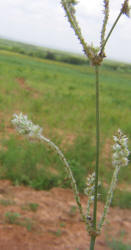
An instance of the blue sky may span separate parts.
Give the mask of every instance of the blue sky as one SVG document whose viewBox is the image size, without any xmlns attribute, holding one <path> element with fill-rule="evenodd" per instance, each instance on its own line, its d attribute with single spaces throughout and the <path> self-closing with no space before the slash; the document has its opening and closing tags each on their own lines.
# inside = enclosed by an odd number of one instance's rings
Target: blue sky
<svg viewBox="0 0 131 250">
<path fill-rule="evenodd" d="M 60 0 L 0 0 L 0 8 L 1 12 L 0 19 L 1 26 L 0 27 L 0 36 L 7 37 L 15 40 L 22 41 L 29 43 L 42 45 L 48 47 L 69 51 L 77 52 L 82 54 L 82 48 L 74 34 L 74 33 L 67 21 L 64 11 L 61 6 Z M 102 10 L 103 10 L 103 0 L 94 0 L 90 1 L 84 0 L 79 0 L 79 4 L 77 6 L 77 17 L 82 28 L 83 35 L 89 43 L 93 42 L 94 45 L 99 45 L 100 32 L 103 18 Z M 106 50 L 107 58 L 111 58 L 117 60 L 131 62 L 131 19 L 130 19 L 123 15 L 112 36 L 107 46 Z M 119 0 L 110 0 L 110 18 L 108 28 L 109 29 L 118 14 L 120 8 L 123 1 Z"/>
</svg>

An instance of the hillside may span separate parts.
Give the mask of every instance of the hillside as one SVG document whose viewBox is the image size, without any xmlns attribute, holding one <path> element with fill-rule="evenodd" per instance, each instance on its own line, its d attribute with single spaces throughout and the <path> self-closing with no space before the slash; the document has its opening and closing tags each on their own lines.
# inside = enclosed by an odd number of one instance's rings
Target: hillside
<svg viewBox="0 0 131 250">
<path fill-rule="evenodd" d="M 86 199 L 83 194 L 86 183 L 86 176 L 93 171 L 95 163 L 95 98 L 94 71 L 82 57 L 78 64 L 78 60 L 68 63 L 55 57 L 55 60 L 44 59 L 37 55 L 28 55 L 22 52 L 7 48 L 12 43 L 8 42 L 5 47 L 0 47 L 0 118 L 0 169 L 1 189 L 0 204 L 1 218 L 2 222 L 1 226 L 2 240 L 8 232 L 10 244 L 16 244 L 16 240 L 22 242 L 17 230 L 20 234 L 22 229 L 25 241 L 31 243 L 25 245 L 27 250 L 33 243 L 33 237 L 42 244 L 52 241 L 54 245 L 54 250 L 57 249 L 57 243 L 62 250 L 66 239 L 66 245 L 71 237 L 70 246 L 75 243 L 72 232 L 83 239 L 79 243 L 79 249 L 85 249 L 85 242 L 88 240 L 86 235 L 81 236 L 78 229 L 80 225 L 79 216 L 74 215 L 73 220 L 68 215 L 64 217 L 70 207 L 74 207 L 74 201 L 70 189 L 70 183 L 66 175 L 61 162 L 52 150 L 39 142 L 30 141 L 26 138 L 17 134 L 11 123 L 12 114 L 22 112 L 28 116 L 35 124 L 39 124 L 43 129 L 44 135 L 56 143 L 63 151 L 70 164 L 84 203 Z M 100 157 L 100 178 L 101 184 L 99 192 L 101 194 L 99 200 L 103 203 L 110 182 L 113 170 L 111 156 L 112 158 L 112 137 L 120 127 L 129 138 L 129 148 L 131 148 L 131 118 L 130 114 L 131 106 L 131 65 L 112 62 L 106 62 L 101 69 L 100 86 L 100 110 L 101 134 Z M 113 237 L 115 241 L 111 243 L 113 249 L 113 244 L 120 244 L 116 242 L 117 236 L 121 246 L 123 241 L 129 243 L 129 233 L 130 229 L 128 221 L 131 205 L 131 189 L 130 182 L 131 178 L 130 163 L 128 167 L 120 170 L 119 180 L 117 189 L 115 192 L 111 210 L 109 217 Z M 42 227 L 42 239 L 33 233 L 26 234 L 28 229 L 30 231 L 32 216 L 26 208 L 25 217 L 29 216 L 29 220 L 24 219 L 25 227 L 24 232 L 20 225 L 10 225 L 10 213 L 23 214 L 21 205 L 26 204 L 27 194 L 32 196 L 30 203 L 37 204 L 42 208 L 42 200 L 38 200 L 37 195 L 40 196 L 42 191 L 45 197 L 44 201 L 48 208 L 55 206 L 53 202 L 58 202 L 60 207 L 53 212 L 53 219 L 51 223 L 47 219 L 46 223 L 49 227 L 45 229 L 45 223 Z M 98 242 L 98 246 L 101 250 L 108 249 L 107 238 L 109 224 L 104 233 Z M 36 219 L 36 225 L 38 222 L 38 232 L 40 226 L 42 209 L 38 208 L 40 214 Z M 25 51 L 30 50 L 37 50 L 37 48 L 25 45 Z M 0 245 L 2 249 L 8 249 L 4 239 Z M 17 195 L 18 189 L 22 196 L 23 203 L 19 205 L 20 199 Z M 37 205 L 31 205 L 30 209 L 37 209 Z M 77 213 L 75 208 L 70 208 L 72 213 Z M 62 222 L 58 215 L 60 209 L 62 216 Z M 82 223 L 81 228 L 82 235 L 85 230 Z M 21 185 L 33 187 L 34 191 L 30 188 L 21 186 Z M 102 209 L 102 203 L 99 203 L 100 209 L 99 214 Z M 16 199 L 16 204 L 9 202 Z M 63 200 L 59 201 L 59 196 L 63 197 Z M 121 232 L 121 226 L 123 227 L 124 233 Z M 68 226 L 61 226 L 64 222 Z M 43 238 L 43 231 L 46 236 Z M 23 46 L 19 43 L 19 48 Z M 60 54 L 62 59 L 64 54 Z M 65 55 L 69 59 L 70 55 Z M 68 206 L 64 208 L 66 202 Z M 49 214 L 46 210 L 44 214 Z M 65 190 L 61 188 L 69 188 Z"/>
<path fill-rule="evenodd" d="M 65 250 L 77 250 L 75 249 L 84 250 L 88 249 L 89 243 L 89 237 L 85 230 L 85 226 L 81 219 L 77 210 L 72 191 L 68 189 L 54 188 L 49 191 L 36 191 L 28 187 L 20 186 L 15 187 L 8 181 L 0 181 L 0 221 L 1 219 L 0 228 L 0 249 L 6 250 L 7 249 L 13 250 L 17 249 L 22 250 Z M 130 211 L 126 209 L 123 210 L 119 208 L 111 208 L 102 234 L 97 238 L 96 245 L 96 250 L 129 250 L 131 246 L 130 232 L 131 230 L 130 215 Z M 104 206 L 100 203 L 98 205 L 98 218 L 100 218 Z M 81 195 L 81 198 L 84 209 L 86 209 L 86 204 L 87 198 Z"/>
<path fill-rule="evenodd" d="M 94 149 L 95 126 L 95 99 L 94 76 L 93 69 L 89 66 L 77 66 L 49 60 L 44 60 L 16 54 L 11 52 L 1 51 L 0 60 L 0 72 L 1 70 L 0 84 L 1 88 L 0 99 L 1 108 L 0 113 L 1 120 L 0 133 L 2 139 L 1 144 L 9 150 L 3 150 L 0 157 L 1 165 L 6 166 L 8 170 L 5 176 L 12 179 L 11 180 L 28 184 L 31 180 L 35 179 L 31 185 L 39 189 L 55 186 L 63 185 L 64 172 L 62 168 L 59 159 L 45 146 L 36 144 L 32 144 L 25 139 L 24 144 L 25 151 L 23 148 L 23 137 L 19 142 L 18 137 L 11 124 L 11 118 L 14 113 L 22 112 L 27 115 L 37 124 L 43 127 L 45 135 L 55 141 L 63 150 L 71 163 L 81 191 L 84 189 L 85 177 L 94 165 L 95 147 Z M 130 118 L 131 94 L 130 73 L 119 70 L 109 70 L 103 68 L 101 71 L 100 96 L 101 122 L 101 166 L 100 173 L 104 182 L 109 183 L 113 169 L 111 166 L 111 151 L 112 137 L 119 127 L 129 136 L 129 147 L 131 144 L 130 140 L 131 136 Z M 124 186 L 124 190 L 129 190 L 128 183 L 129 185 L 131 176 L 129 168 L 121 170 L 119 182 Z M 38 174 L 38 182 L 37 184 L 36 177 L 37 165 L 43 166 L 46 170 L 43 177 L 43 181 L 39 179 L 41 175 Z M 30 169 L 32 165 L 34 173 L 30 175 Z M 11 167 L 15 165 L 15 173 L 12 172 Z M 21 163 L 17 160 L 16 155 L 21 159 Z M 27 159 L 29 153 L 28 164 L 26 163 Z M 64 186 L 69 186 L 68 181 Z M 55 176 L 52 169 L 55 169 Z M 28 169 L 23 166 L 28 165 Z M 10 172 L 9 169 L 9 161 L 10 163 Z M 35 153 L 36 156 L 31 156 Z"/>
</svg>

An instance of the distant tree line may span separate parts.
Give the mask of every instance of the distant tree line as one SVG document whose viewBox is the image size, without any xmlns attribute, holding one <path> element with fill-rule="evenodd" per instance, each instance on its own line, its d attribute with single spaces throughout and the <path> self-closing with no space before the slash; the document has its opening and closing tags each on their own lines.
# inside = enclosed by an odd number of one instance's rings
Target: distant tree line
<svg viewBox="0 0 131 250">
<path fill-rule="evenodd" d="M 4 43 L 2 45 L 0 41 L 0 49 L 2 50 L 6 50 L 14 52 L 21 54 L 26 55 L 33 57 L 38 57 L 38 58 L 51 60 L 63 62 L 71 64 L 79 65 L 86 64 L 88 65 L 89 63 L 87 59 L 81 56 L 79 56 L 62 52 L 44 49 L 38 47 L 20 44 L 18 43 L 12 44 Z"/>
<path fill-rule="evenodd" d="M 65 53 L 60 51 L 54 51 L 50 49 L 44 49 L 44 48 L 32 45 L 24 44 L 25 43 L 16 42 L 4 39 L 0 39 L 0 50 L 5 50 L 14 52 L 25 55 L 33 57 L 39 57 L 37 58 L 52 60 L 67 63 L 75 65 L 89 65 L 89 60 L 84 57 L 77 55 L 69 53 Z M 112 62 L 107 62 L 109 63 L 104 62 L 102 67 L 108 70 L 126 72 L 131 72 L 131 64 Z"/>
</svg>

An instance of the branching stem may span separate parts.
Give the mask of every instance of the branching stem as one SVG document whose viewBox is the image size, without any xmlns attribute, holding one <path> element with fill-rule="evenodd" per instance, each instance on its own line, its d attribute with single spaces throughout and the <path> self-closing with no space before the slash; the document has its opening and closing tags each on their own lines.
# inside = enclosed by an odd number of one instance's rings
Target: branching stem
<svg viewBox="0 0 131 250">
<path fill-rule="evenodd" d="M 100 221 L 98 228 L 99 231 L 101 231 L 103 225 L 109 209 L 113 196 L 113 193 L 115 189 L 117 183 L 118 175 L 120 168 L 121 167 L 117 166 L 114 171 L 111 183 L 107 196 L 106 205 L 105 203 L 103 214 Z"/>
<path fill-rule="evenodd" d="M 100 54 L 103 54 L 105 46 L 106 46 L 107 42 L 109 39 L 114 29 L 122 14 L 123 14 L 121 10 L 120 12 L 114 23 L 111 28 L 103 44 L 101 49 Z"/>
<path fill-rule="evenodd" d="M 84 214 L 83 211 L 80 199 L 79 194 L 77 187 L 76 182 L 73 176 L 73 174 L 69 165 L 69 164 L 61 150 L 60 150 L 58 146 L 57 146 L 50 140 L 44 136 L 41 135 L 40 138 L 42 140 L 48 144 L 53 150 L 55 150 L 58 155 L 63 162 L 68 175 L 71 181 L 72 187 L 74 194 L 76 202 L 78 206 L 79 211 L 84 222 L 85 221 L 86 223 L 86 219 Z"/>
<path fill-rule="evenodd" d="M 102 27 L 101 36 L 101 48 L 102 48 L 104 41 L 106 29 L 107 24 L 109 16 L 109 0 L 104 0 L 104 18 Z"/>
</svg>

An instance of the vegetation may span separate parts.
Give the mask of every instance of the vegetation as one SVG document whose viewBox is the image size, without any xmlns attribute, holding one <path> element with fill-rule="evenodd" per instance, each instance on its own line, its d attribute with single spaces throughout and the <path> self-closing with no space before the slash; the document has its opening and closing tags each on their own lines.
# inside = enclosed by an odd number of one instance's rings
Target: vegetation
<svg viewBox="0 0 131 250">
<path fill-rule="evenodd" d="M 129 0 L 124 0 L 119 12 L 111 27 L 106 34 L 107 29 L 107 25 L 109 17 L 109 0 L 104 0 L 104 17 L 100 33 L 100 42 L 99 47 L 94 47 L 92 43 L 91 45 L 83 38 L 82 31 L 76 16 L 76 8 L 75 8 L 78 3 L 76 0 L 61 0 L 61 4 L 65 11 L 68 21 L 73 29 L 75 34 L 79 41 L 82 46 L 85 55 L 93 67 L 95 79 L 95 100 L 95 108 L 93 114 L 95 114 L 95 149 L 94 160 L 95 158 L 95 166 L 87 178 L 87 182 L 85 186 L 85 193 L 88 197 L 86 213 L 84 212 L 82 204 L 80 199 L 78 187 L 79 187 L 79 182 L 77 179 L 77 175 L 73 174 L 77 171 L 73 171 L 72 167 L 59 147 L 50 139 L 49 139 L 42 133 L 43 131 L 42 127 L 33 123 L 32 120 L 28 119 L 28 116 L 21 113 L 18 115 L 14 114 L 12 121 L 12 123 L 15 127 L 17 131 L 21 135 L 25 135 L 29 137 L 33 140 L 39 140 L 40 143 L 43 142 L 47 144 L 50 149 L 55 151 L 56 155 L 62 160 L 67 177 L 70 181 L 71 185 L 78 208 L 82 219 L 86 226 L 86 229 L 90 237 L 90 250 L 94 250 L 96 238 L 100 234 L 110 207 L 118 179 L 118 175 L 120 168 L 127 167 L 129 162 L 128 157 L 130 153 L 128 149 L 128 137 L 120 130 L 122 129 L 117 129 L 118 133 L 113 136 L 114 143 L 113 148 L 112 165 L 114 169 L 111 180 L 106 197 L 104 208 L 99 223 L 97 220 L 97 209 L 99 181 L 100 155 L 100 142 L 101 138 L 100 131 L 101 126 L 100 125 L 100 67 L 106 55 L 105 52 L 105 48 L 108 41 L 121 16 L 123 15 L 130 16 Z M 53 53 L 48 52 L 44 58 L 54 60 L 56 59 Z M 21 79 L 17 79 L 17 82 L 22 86 L 20 87 L 25 87 L 25 82 Z M 40 103 L 38 103 L 38 107 L 36 104 L 34 111 L 38 112 L 42 108 Z M 75 64 L 76 60 L 69 59 L 71 64 Z M 93 203 L 93 213 L 90 211 L 91 203 Z M 25 88 L 29 90 L 29 86 Z M 90 139 L 92 146 L 93 143 Z M 125 111 L 124 107 L 123 109 L 124 113 Z M 116 117 L 118 118 L 118 114 Z M 76 169 L 76 165 L 74 169 Z"/>
<path fill-rule="evenodd" d="M 16 203 L 12 200 L 4 199 L 0 199 L 0 204 L 4 206 L 10 206 L 15 204 Z"/>
<path fill-rule="evenodd" d="M 87 210 L 86 214 L 84 213 L 77 188 L 77 185 L 75 179 L 71 170 L 70 165 L 66 164 L 66 160 L 63 155 L 62 157 L 59 149 L 53 144 L 48 141 L 51 146 L 53 145 L 63 161 L 68 171 L 69 168 L 68 174 L 72 184 L 72 187 L 77 205 L 82 218 L 86 226 L 86 229 L 89 234 L 90 238 L 90 250 L 94 250 L 96 238 L 101 232 L 102 227 L 106 218 L 109 208 L 111 204 L 114 192 L 118 179 L 118 174 L 121 167 L 127 167 L 129 161 L 128 157 L 130 153 L 128 149 L 128 145 L 127 143 L 128 139 L 119 128 L 118 131 L 113 138 L 114 140 L 112 162 L 114 169 L 110 185 L 108 191 L 103 211 L 101 218 L 99 222 L 97 220 L 97 207 L 98 195 L 99 179 L 100 157 L 100 142 L 101 138 L 100 129 L 100 92 L 100 67 L 106 55 L 105 52 L 105 48 L 109 39 L 119 20 L 122 15 L 127 15 L 125 16 L 130 17 L 130 11 L 129 0 L 124 0 L 124 1 L 119 11 L 117 16 L 114 20 L 112 26 L 108 30 L 107 25 L 109 20 L 109 16 L 110 8 L 109 6 L 110 0 L 103 0 L 104 8 L 103 12 L 104 16 L 100 32 L 100 42 L 98 47 L 94 46 L 93 43 L 89 45 L 89 41 L 83 37 L 82 30 L 76 15 L 76 5 L 78 4 L 77 0 L 61 0 L 61 4 L 64 9 L 68 21 L 83 49 L 85 55 L 86 55 L 94 69 L 95 83 L 95 112 L 96 116 L 95 125 L 96 130 L 95 145 L 96 150 L 95 157 L 95 167 L 91 174 L 87 178 L 87 186 L 84 193 L 88 196 L 87 206 Z M 30 121 L 24 116 L 22 118 L 15 115 L 14 124 L 16 125 L 16 129 L 20 132 L 19 125 L 23 131 L 23 126 L 25 127 L 24 132 L 26 133 L 30 133 L 30 129 L 35 136 L 33 128 L 37 126 L 31 126 L 29 131 L 29 125 Z M 91 203 L 93 203 L 93 216 L 90 210 Z M 36 132 L 37 136 L 41 139 L 45 139 L 40 136 L 40 133 Z"/>
<path fill-rule="evenodd" d="M 113 250 L 130 250 L 131 249 L 131 245 L 125 244 L 121 241 L 120 241 L 113 239 L 111 240 L 113 241 L 109 241 L 107 242 L 109 247 Z"/>
<path fill-rule="evenodd" d="M 33 222 L 30 218 L 26 218 L 22 217 L 22 215 L 18 213 L 14 212 L 9 212 L 11 211 L 5 213 L 5 222 L 9 224 L 14 224 L 19 225 L 25 227 L 26 227 L 27 230 L 30 231 L 33 229 Z"/>
<path fill-rule="evenodd" d="M 31 57 L 37 57 L 42 59 L 46 59 L 58 61 L 65 62 L 71 64 L 80 65 L 84 65 L 82 64 L 88 65 L 89 63 L 89 61 L 83 56 L 78 54 L 65 52 L 61 52 L 57 50 L 50 49 L 41 47 L 39 46 L 29 45 L 24 43 L 11 41 L 6 39 L 0 39 L 0 50 L 6 50 L 11 52 L 15 52 L 20 54 L 27 55 Z"/>
<path fill-rule="evenodd" d="M 18 224 L 19 222 L 18 221 L 21 215 L 19 213 L 13 212 L 9 212 L 5 213 L 6 222 L 10 224 Z"/>
<path fill-rule="evenodd" d="M 43 127 L 45 135 L 53 140 L 63 149 L 66 156 L 69 160 L 80 191 L 83 192 L 85 185 L 85 178 L 91 172 L 94 165 L 95 149 L 94 145 L 95 133 L 94 99 L 95 95 L 94 90 L 94 74 L 93 69 L 89 66 L 72 65 L 50 60 L 44 60 L 14 53 L 7 51 L 1 51 L 0 64 L 0 84 L 1 88 L 0 99 L 0 115 L 1 119 L 0 128 L 1 143 L 0 158 L 0 177 L 3 178 L 11 179 L 15 185 L 22 184 L 29 185 L 37 189 L 49 189 L 55 186 L 70 187 L 70 183 L 66 176 L 61 163 L 56 155 L 50 149 L 40 143 L 38 144 L 31 143 L 19 136 L 15 135 L 15 132 L 10 122 L 13 112 L 17 113 L 22 112 L 28 114 L 31 119 Z M 115 133 L 116 129 L 120 126 L 126 134 L 131 135 L 130 118 L 131 99 L 130 96 L 131 87 L 130 82 L 130 74 L 127 69 L 121 71 L 119 67 L 116 71 L 109 67 L 103 67 L 101 70 L 101 87 L 100 105 L 102 109 L 101 124 L 102 126 L 101 155 L 100 159 L 101 165 L 100 173 L 102 177 L 101 182 L 109 184 L 113 169 L 111 166 L 111 149 L 112 139 L 110 135 Z M 131 207 L 130 200 L 131 194 L 128 190 L 131 176 L 130 167 L 121 170 L 119 178 L 119 184 L 125 186 L 125 191 L 116 190 L 112 205 L 118 205 L 121 207 Z M 106 188 L 103 184 L 100 199 L 104 200 Z"/>
<path fill-rule="evenodd" d="M 89 60 L 84 56 L 80 54 L 66 52 L 52 49 L 50 49 L 34 45 L 22 43 L 23 42 L 18 42 L 0 38 L 0 50 L 1 52 L 4 51 L 14 52 L 18 54 L 25 55 L 26 55 L 33 58 L 37 58 L 51 60 L 55 61 L 62 62 L 75 65 L 89 65 Z M 105 60 L 102 66 L 102 68 L 113 71 L 126 72 L 131 72 L 131 64 L 122 62 L 118 62 Z"/>
</svg>

